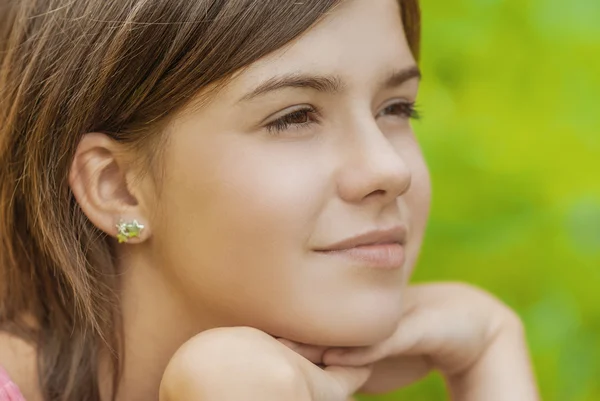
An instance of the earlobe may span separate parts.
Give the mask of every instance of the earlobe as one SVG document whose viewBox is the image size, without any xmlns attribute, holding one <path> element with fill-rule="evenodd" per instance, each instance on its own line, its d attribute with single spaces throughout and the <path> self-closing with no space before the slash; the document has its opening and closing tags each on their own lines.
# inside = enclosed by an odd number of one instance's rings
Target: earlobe
<svg viewBox="0 0 600 401">
<path fill-rule="evenodd" d="M 145 227 L 145 226 L 134 219 L 133 221 L 127 221 L 121 220 L 116 226 L 118 234 L 117 235 L 118 242 L 121 243 L 127 242 L 131 239 L 136 238 L 140 238 Z"/>
<path fill-rule="evenodd" d="M 83 136 L 75 153 L 69 174 L 69 185 L 80 207 L 91 222 L 101 230 L 111 236 L 117 238 L 119 242 L 140 242 L 148 238 L 149 232 L 145 214 L 140 202 L 133 193 L 129 183 L 134 180 L 127 180 L 136 172 L 129 170 L 129 161 L 130 156 L 120 143 L 101 133 L 88 133 Z"/>
</svg>

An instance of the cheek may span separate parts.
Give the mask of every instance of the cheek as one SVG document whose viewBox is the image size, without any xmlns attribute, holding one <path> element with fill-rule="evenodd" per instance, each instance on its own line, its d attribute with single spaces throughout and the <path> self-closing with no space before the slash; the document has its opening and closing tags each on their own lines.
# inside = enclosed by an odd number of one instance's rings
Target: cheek
<svg viewBox="0 0 600 401">
<path fill-rule="evenodd" d="M 230 318 L 239 320 L 241 315 L 253 316 L 258 309 L 266 316 L 275 309 L 286 309 L 286 293 L 294 292 L 294 288 L 302 286 L 301 267 L 305 257 L 305 245 L 320 210 L 326 181 L 318 174 L 317 167 L 306 161 L 307 154 L 291 151 L 255 142 L 230 141 L 225 147 L 214 143 L 209 146 L 173 144 L 170 153 L 178 157 L 169 157 L 166 167 L 169 176 L 165 178 L 163 220 L 167 236 L 157 240 L 162 243 L 161 256 L 180 287 L 200 304 L 209 304 L 221 309 L 213 312 L 222 316 L 225 309 L 239 311 L 240 316 Z M 282 300 L 278 306 L 274 304 L 273 299 Z M 196 151 L 204 148 L 212 151 Z"/>
<path fill-rule="evenodd" d="M 402 155 L 404 159 L 410 167 L 412 174 L 411 186 L 408 192 L 404 196 L 399 199 L 400 208 L 408 217 L 410 228 L 410 234 L 408 246 L 408 252 L 407 267 L 406 271 L 407 275 L 411 274 L 415 266 L 423 240 L 429 215 L 431 199 L 431 182 L 429 172 L 421 151 L 415 139 L 413 137 L 410 142 L 403 147 Z"/>
<path fill-rule="evenodd" d="M 315 256 L 307 249 L 308 241 L 332 196 L 335 186 L 331 175 L 336 151 L 331 147 L 290 143 L 230 137 L 225 133 L 207 144 L 194 137 L 171 144 L 165 163 L 166 174 L 158 229 L 155 235 L 156 262 L 199 319 L 209 318 L 212 326 L 246 325 L 301 342 L 329 342 L 340 345 L 366 345 L 385 338 L 395 326 L 401 305 L 399 288 L 397 282 L 375 273 L 356 273 L 343 263 Z M 399 149 L 411 149 L 406 157 L 414 173 L 412 188 L 405 198 L 414 234 L 424 227 L 427 214 L 422 200 L 428 197 L 428 174 L 414 142 Z M 411 238 L 411 247 L 419 248 L 415 241 Z"/>
<path fill-rule="evenodd" d="M 280 152 L 277 147 L 252 148 L 249 146 L 239 152 L 232 149 L 225 155 L 221 154 L 222 159 L 209 183 L 202 181 L 188 197 L 202 203 L 202 215 L 204 219 L 216 220 L 222 232 L 227 232 L 227 236 L 243 241 L 258 252 L 267 250 L 271 253 L 279 251 L 288 253 L 301 251 L 323 202 L 323 189 L 326 184 L 315 168 L 302 157 L 289 152 Z M 189 180 L 199 179 L 190 175 Z"/>
</svg>

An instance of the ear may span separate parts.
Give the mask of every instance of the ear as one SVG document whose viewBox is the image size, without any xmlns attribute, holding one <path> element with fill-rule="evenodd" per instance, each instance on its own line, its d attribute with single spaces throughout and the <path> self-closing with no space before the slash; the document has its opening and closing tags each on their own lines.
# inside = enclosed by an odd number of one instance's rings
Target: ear
<svg viewBox="0 0 600 401">
<path fill-rule="evenodd" d="M 148 218 L 150 214 L 148 206 L 143 200 L 153 198 L 146 193 L 153 188 L 143 185 L 143 180 L 137 180 L 139 173 L 136 169 L 138 163 L 132 163 L 133 156 L 127 152 L 124 146 L 106 135 L 101 133 L 88 133 L 83 136 L 77 148 L 71 167 L 69 175 L 69 183 L 72 191 L 82 210 L 93 224 L 110 236 L 117 238 L 119 234 L 118 224 L 123 223 L 131 223 L 135 221 L 144 227 L 137 237 L 128 238 L 127 243 L 139 243 L 149 238 L 151 230 Z"/>
</svg>

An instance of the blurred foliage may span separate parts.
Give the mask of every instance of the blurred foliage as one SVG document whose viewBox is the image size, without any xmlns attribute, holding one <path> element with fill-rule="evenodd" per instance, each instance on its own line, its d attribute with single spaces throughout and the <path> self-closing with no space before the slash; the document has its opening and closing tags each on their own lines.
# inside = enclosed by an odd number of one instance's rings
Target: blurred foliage
<svg viewBox="0 0 600 401">
<path fill-rule="evenodd" d="M 424 117 L 415 127 L 430 166 L 434 189 L 434 199 L 429 231 L 414 281 L 463 280 L 488 289 L 518 311 L 525 323 L 538 381 L 545 401 L 600 401 L 600 112 L 600 0 L 421 0 L 423 12 L 423 39 L 422 68 L 424 72 L 420 103 Z M 395 400 L 428 401 L 448 399 L 440 375 L 433 375 L 423 382 L 391 395 L 360 398 L 364 400 L 390 401 Z"/>
</svg>

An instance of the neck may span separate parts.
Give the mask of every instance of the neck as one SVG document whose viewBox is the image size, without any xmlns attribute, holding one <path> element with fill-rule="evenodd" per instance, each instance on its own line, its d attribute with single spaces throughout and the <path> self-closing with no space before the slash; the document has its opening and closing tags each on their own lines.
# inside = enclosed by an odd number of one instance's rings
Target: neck
<svg viewBox="0 0 600 401">
<path fill-rule="evenodd" d="M 140 263 L 138 259 L 125 257 L 121 259 L 123 266 L 127 266 L 122 277 L 121 303 L 123 322 L 123 331 L 124 337 L 122 354 L 123 368 L 116 401 L 141 401 L 158 400 L 160 382 L 164 371 L 171 357 L 180 346 L 196 334 L 208 328 L 193 323 L 198 321 L 186 307 L 186 303 L 170 285 L 160 269 L 149 263 Z M 104 395 L 110 393 L 112 373 L 106 358 L 102 364 L 100 378 L 104 392 L 102 400 L 110 400 Z"/>
</svg>

